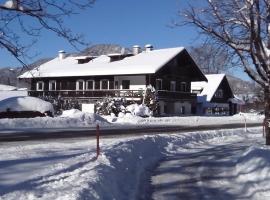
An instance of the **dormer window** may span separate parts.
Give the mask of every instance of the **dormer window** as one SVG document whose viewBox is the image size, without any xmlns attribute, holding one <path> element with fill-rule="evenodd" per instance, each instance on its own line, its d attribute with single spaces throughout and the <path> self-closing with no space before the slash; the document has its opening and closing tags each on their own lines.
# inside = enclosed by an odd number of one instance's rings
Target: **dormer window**
<svg viewBox="0 0 270 200">
<path fill-rule="evenodd" d="M 85 88 L 85 81 L 83 80 L 77 80 L 76 83 L 76 90 L 84 90 Z"/>
<path fill-rule="evenodd" d="M 217 98 L 223 98 L 223 90 L 222 89 L 218 89 L 215 94 L 214 96 Z"/>
<path fill-rule="evenodd" d="M 49 90 L 52 91 L 56 90 L 56 81 L 55 80 L 51 80 L 50 82 L 49 80 Z"/>
<path fill-rule="evenodd" d="M 39 91 L 43 91 L 44 89 L 44 82 L 42 81 L 38 81 L 36 84 L 36 90 Z"/>
</svg>

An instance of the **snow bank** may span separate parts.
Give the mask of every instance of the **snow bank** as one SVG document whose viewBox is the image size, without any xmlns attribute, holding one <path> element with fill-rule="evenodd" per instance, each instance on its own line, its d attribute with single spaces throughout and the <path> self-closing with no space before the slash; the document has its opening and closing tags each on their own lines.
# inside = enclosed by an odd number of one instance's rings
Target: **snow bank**
<svg viewBox="0 0 270 200">
<path fill-rule="evenodd" d="M 13 86 L 8 85 L 0 84 L 0 91 L 10 91 L 18 89 L 17 88 Z"/>
<path fill-rule="evenodd" d="M 138 105 L 139 104 L 132 104 L 126 107 L 127 112 L 128 111 L 132 114 L 136 116 L 140 116 L 142 117 L 147 116 L 151 116 L 152 114 L 152 113 L 148 107 L 142 104 Z"/>
<path fill-rule="evenodd" d="M 153 117 L 143 118 L 138 116 L 134 116 L 129 113 L 125 113 L 127 114 L 121 114 L 118 118 L 114 116 L 102 116 L 105 118 L 109 121 L 115 124 L 119 124 L 146 125 L 155 125 L 153 126 L 162 125 L 170 125 L 174 126 L 178 125 L 185 126 L 195 126 L 208 125 L 212 125 L 213 123 L 217 125 L 220 124 L 226 124 L 245 123 L 245 121 L 248 123 L 256 123 L 254 122 L 262 123 L 264 118 L 264 115 L 251 114 L 247 113 L 243 113 L 232 116 L 186 116 L 164 117 Z"/>
<path fill-rule="evenodd" d="M 253 197 L 253 199 L 269 199 L 270 193 L 269 195 L 270 187 L 269 183 L 270 179 L 270 156 L 269 158 L 270 151 L 269 147 L 256 146 L 252 146 L 245 152 L 243 156 L 239 156 L 239 158 L 236 162 L 236 169 L 235 174 L 236 178 L 235 182 L 238 184 L 244 185 L 245 190 L 247 194 L 245 195 Z M 261 192 L 255 192 L 259 190 Z"/>
<path fill-rule="evenodd" d="M 190 149 L 208 140 L 218 138 L 220 145 L 227 138 L 236 135 L 245 137 L 246 133 L 242 132 L 243 130 L 212 131 L 167 135 L 143 136 L 131 138 L 105 139 L 101 138 L 101 155 L 96 161 L 95 156 L 95 141 L 76 140 L 67 142 L 37 143 L 32 143 L 19 146 L 15 144 L 7 147 L 5 144 L 0 146 L 1 175 L 0 182 L 0 198 L 3 200 L 16 199 L 20 200 L 41 199 L 67 199 L 71 200 L 80 199 L 128 199 L 133 200 L 141 198 L 143 193 L 138 193 L 144 190 L 145 178 L 149 170 L 160 160 L 167 156 L 178 152 L 180 147 L 189 144 Z M 259 129 L 251 129 L 254 131 L 262 131 Z"/>
<path fill-rule="evenodd" d="M 38 111 L 42 113 L 49 111 L 54 114 L 54 110 L 52 104 L 48 102 L 42 100 L 38 98 L 26 96 L 18 96 L 16 97 L 11 97 L 0 101 L 0 112 L 4 112 L 8 109 L 11 111 Z"/>
<path fill-rule="evenodd" d="M 0 119 L 0 125 L 1 129 L 16 129 L 29 128 L 34 129 L 47 128 L 51 129 L 56 128 L 76 128 L 82 127 L 80 128 L 89 127 L 95 127 L 97 123 L 103 126 L 110 126 L 109 122 L 105 119 L 96 114 L 84 113 L 78 110 L 72 109 L 74 110 L 69 110 L 64 112 L 62 116 L 51 118 L 53 117 L 38 117 L 29 119 L 25 118 L 11 119 Z"/>
</svg>

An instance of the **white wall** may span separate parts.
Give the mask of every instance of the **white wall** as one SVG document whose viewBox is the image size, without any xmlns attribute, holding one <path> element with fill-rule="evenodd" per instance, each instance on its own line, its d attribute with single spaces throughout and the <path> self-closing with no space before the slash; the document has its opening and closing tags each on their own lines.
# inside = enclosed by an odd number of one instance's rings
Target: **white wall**
<svg viewBox="0 0 270 200">
<path fill-rule="evenodd" d="M 130 89 L 133 90 L 141 90 L 139 89 L 145 90 L 146 86 L 146 76 L 144 75 L 140 75 L 136 76 L 115 76 L 114 79 L 115 81 L 119 81 L 118 82 L 120 89 L 122 89 L 122 80 L 130 80 Z"/>
<path fill-rule="evenodd" d="M 82 104 L 82 112 L 93 113 L 95 113 L 95 104 Z"/>
</svg>

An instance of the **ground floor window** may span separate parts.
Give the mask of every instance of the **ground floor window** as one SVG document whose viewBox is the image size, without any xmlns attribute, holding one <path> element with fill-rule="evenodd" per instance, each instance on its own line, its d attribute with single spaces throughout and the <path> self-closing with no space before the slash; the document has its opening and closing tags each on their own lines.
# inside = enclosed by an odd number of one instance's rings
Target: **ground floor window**
<svg viewBox="0 0 270 200">
<path fill-rule="evenodd" d="M 229 108 L 223 107 L 209 107 L 205 109 L 205 114 L 210 115 L 229 115 Z"/>
</svg>

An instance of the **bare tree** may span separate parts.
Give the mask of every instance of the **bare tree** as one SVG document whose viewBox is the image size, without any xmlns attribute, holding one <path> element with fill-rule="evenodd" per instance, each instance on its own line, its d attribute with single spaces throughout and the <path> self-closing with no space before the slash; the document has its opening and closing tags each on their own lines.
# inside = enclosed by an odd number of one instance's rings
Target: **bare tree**
<svg viewBox="0 0 270 200">
<path fill-rule="evenodd" d="M 213 40 L 217 44 L 228 50 L 234 57 L 233 59 L 239 61 L 245 72 L 264 89 L 265 112 L 266 122 L 266 144 L 270 146 L 270 131 L 269 133 L 270 118 L 269 103 L 270 99 L 269 90 L 270 84 L 270 59 L 269 40 L 270 28 L 269 23 L 270 17 L 270 0 L 204 0 L 200 7 L 196 7 L 191 5 L 185 10 L 178 12 L 185 19 L 175 25 L 192 25 L 198 28 L 201 34 Z"/>
<path fill-rule="evenodd" d="M 232 68 L 231 57 L 229 53 L 224 48 L 220 48 L 209 42 L 208 42 L 195 47 L 191 47 L 190 49 L 190 53 L 202 71 L 206 74 L 224 73 L 228 73 L 231 68 Z"/>
<path fill-rule="evenodd" d="M 81 35 L 75 34 L 68 28 L 64 26 L 64 20 L 68 17 L 84 9 L 91 7 L 95 0 L 82 0 L 78 1 L 74 0 L 64 0 L 66 1 L 58 0 L 12 0 L 2 1 L 0 0 L 0 49 L 4 49 L 11 53 L 19 62 L 25 66 L 23 59 L 29 55 L 29 49 L 39 38 L 43 30 L 47 30 L 55 33 L 59 36 L 67 40 L 71 45 L 75 46 L 85 44 Z"/>
</svg>

